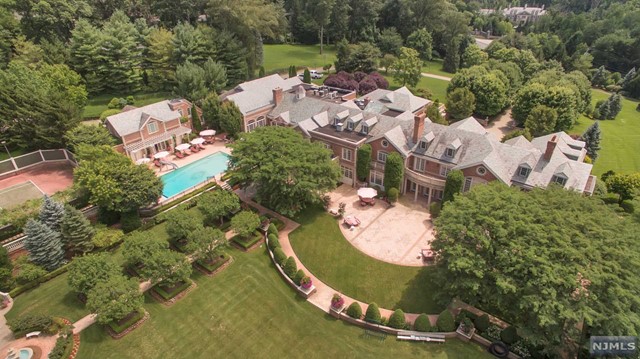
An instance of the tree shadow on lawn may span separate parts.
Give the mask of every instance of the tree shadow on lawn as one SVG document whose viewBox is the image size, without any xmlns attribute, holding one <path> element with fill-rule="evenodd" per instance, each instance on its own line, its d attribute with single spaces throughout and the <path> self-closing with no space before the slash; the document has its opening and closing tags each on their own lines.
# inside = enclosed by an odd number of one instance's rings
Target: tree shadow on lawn
<svg viewBox="0 0 640 359">
<path fill-rule="evenodd" d="M 416 276 L 407 283 L 400 299 L 393 308 L 386 309 L 401 309 L 408 313 L 414 313 L 439 314 L 442 310 L 446 308 L 446 304 L 443 304 L 438 301 L 438 294 L 439 286 L 434 277 L 434 267 L 427 266 L 421 268 Z"/>
</svg>

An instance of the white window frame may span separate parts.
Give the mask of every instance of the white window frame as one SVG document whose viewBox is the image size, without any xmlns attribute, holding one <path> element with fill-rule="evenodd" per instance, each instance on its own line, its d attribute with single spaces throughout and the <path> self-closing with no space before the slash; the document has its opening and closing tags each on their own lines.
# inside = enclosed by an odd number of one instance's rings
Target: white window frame
<svg viewBox="0 0 640 359">
<path fill-rule="evenodd" d="M 445 152 L 445 156 L 452 158 L 455 156 L 455 149 L 450 148 L 446 148 Z"/>
<path fill-rule="evenodd" d="M 353 161 L 353 152 L 351 149 L 347 148 L 342 148 L 342 159 L 350 162 Z"/>
<path fill-rule="evenodd" d="M 367 124 L 363 124 L 363 125 L 361 129 L 361 133 L 366 135 L 367 133 L 368 135 L 369 130 L 369 126 Z"/>
<path fill-rule="evenodd" d="M 383 186 L 384 178 L 385 177 L 381 174 L 376 172 L 371 172 L 370 177 L 370 183 L 381 186 Z"/>
<path fill-rule="evenodd" d="M 347 130 L 349 131 L 353 131 L 354 127 L 354 122 L 352 121 L 347 121 Z"/>
<path fill-rule="evenodd" d="M 191 116 L 192 114 L 192 110 L 190 106 L 188 109 L 188 116 Z"/>
<path fill-rule="evenodd" d="M 385 148 L 389 147 L 388 146 L 388 141 L 385 139 L 384 138 L 381 142 L 381 146 Z"/>
<path fill-rule="evenodd" d="M 523 166 L 520 166 L 518 169 L 518 175 L 521 177 L 527 178 L 529 175 L 531 171 L 531 169 L 527 167 Z M 524 170 L 524 175 L 523 173 Z"/>
<path fill-rule="evenodd" d="M 353 169 L 349 168 L 351 167 L 341 166 L 342 174 L 344 178 L 354 179 L 353 178 Z"/>
<path fill-rule="evenodd" d="M 155 133 L 159 131 L 158 124 L 155 122 L 149 122 L 147 125 L 147 131 L 150 135 L 151 134 Z"/>
<path fill-rule="evenodd" d="M 470 189 L 472 185 L 473 179 L 472 177 L 466 177 L 464 183 L 462 192 L 468 192 Z"/>
<path fill-rule="evenodd" d="M 440 167 L 440 175 L 446 177 L 451 170 L 453 168 L 445 165 L 444 165 L 441 164 Z"/>
<path fill-rule="evenodd" d="M 417 157 L 414 157 L 414 170 L 421 172 L 424 172 L 426 168 L 426 159 Z"/>
<path fill-rule="evenodd" d="M 247 132 L 250 132 L 259 127 L 263 127 L 266 126 L 266 118 L 263 116 L 258 117 L 258 118 L 251 120 L 247 123 Z"/>
<path fill-rule="evenodd" d="M 387 157 L 388 157 L 388 153 L 384 151 L 378 151 L 377 154 L 377 159 L 379 162 L 386 163 Z"/>
<path fill-rule="evenodd" d="M 558 175 L 553 175 L 552 180 L 553 183 L 556 183 L 562 185 L 560 186 L 565 186 L 568 179 L 566 177 Z"/>
<path fill-rule="evenodd" d="M 485 167 L 481 166 L 480 166 L 476 168 L 476 173 L 481 176 L 484 176 L 486 174 L 487 170 Z"/>
</svg>

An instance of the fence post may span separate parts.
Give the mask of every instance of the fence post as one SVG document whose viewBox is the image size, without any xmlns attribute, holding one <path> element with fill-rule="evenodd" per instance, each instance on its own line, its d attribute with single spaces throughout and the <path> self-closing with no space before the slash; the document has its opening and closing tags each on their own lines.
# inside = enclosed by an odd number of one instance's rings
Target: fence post
<svg viewBox="0 0 640 359">
<path fill-rule="evenodd" d="M 64 153 L 65 157 L 66 160 L 70 160 L 68 155 L 68 151 L 66 149 L 62 149 L 63 153 Z"/>
<path fill-rule="evenodd" d="M 42 150 L 38 150 L 39 153 L 42 160 L 43 163 L 45 160 L 44 156 L 43 155 Z"/>
</svg>

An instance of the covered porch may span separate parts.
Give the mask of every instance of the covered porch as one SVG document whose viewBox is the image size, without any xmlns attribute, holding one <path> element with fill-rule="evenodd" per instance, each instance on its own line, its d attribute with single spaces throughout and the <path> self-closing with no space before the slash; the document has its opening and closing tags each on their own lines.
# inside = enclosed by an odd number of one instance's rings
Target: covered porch
<svg viewBox="0 0 640 359">
<path fill-rule="evenodd" d="M 188 142 L 188 135 L 193 131 L 189 128 L 181 126 L 177 128 L 163 133 L 162 134 L 150 137 L 141 141 L 130 144 L 124 146 L 127 155 L 134 161 L 143 158 L 150 158 L 156 153 L 163 151 L 173 152 L 176 146 L 184 142 Z"/>
<path fill-rule="evenodd" d="M 428 207 L 435 201 L 441 201 L 446 180 L 430 177 L 410 170 L 406 170 L 405 175 L 405 179 L 404 194 L 412 197 L 414 202 L 419 202 L 423 203 Z"/>
</svg>

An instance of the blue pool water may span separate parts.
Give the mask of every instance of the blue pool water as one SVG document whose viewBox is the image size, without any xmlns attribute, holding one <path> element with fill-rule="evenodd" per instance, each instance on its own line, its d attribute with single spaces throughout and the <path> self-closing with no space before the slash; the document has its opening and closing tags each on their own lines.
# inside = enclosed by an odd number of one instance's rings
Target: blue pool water
<svg viewBox="0 0 640 359">
<path fill-rule="evenodd" d="M 229 156 L 222 152 L 217 152 L 194 162 L 188 164 L 160 177 L 164 185 L 163 196 L 168 198 L 199 184 L 214 176 L 226 171 Z"/>
</svg>

